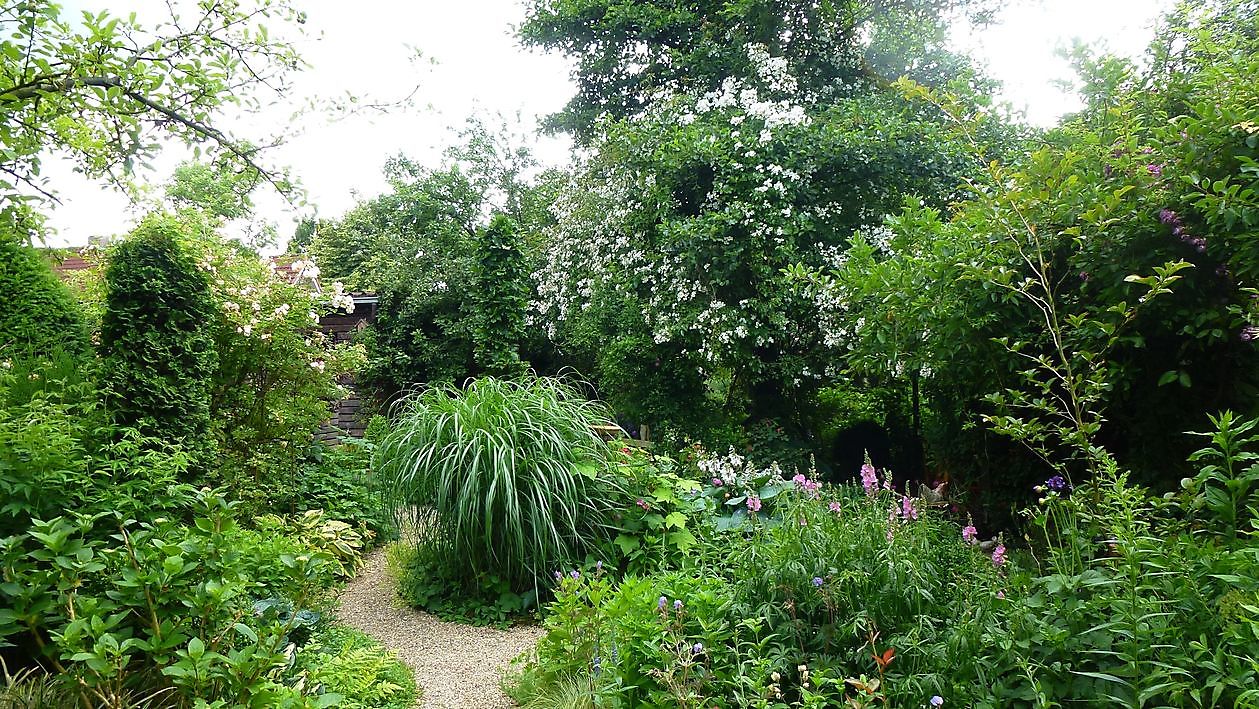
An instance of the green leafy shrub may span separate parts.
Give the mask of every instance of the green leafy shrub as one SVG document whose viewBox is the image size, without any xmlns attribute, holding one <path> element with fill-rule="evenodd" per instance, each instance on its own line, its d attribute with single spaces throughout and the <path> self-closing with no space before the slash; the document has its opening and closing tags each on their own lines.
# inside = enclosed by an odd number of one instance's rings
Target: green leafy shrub
<svg viewBox="0 0 1259 709">
<path fill-rule="evenodd" d="M 419 694 L 412 671 L 394 655 L 364 633 L 347 627 L 333 625 L 315 634 L 299 656 L 298 666 L 307 673 L 307 682 L 318 687 L 319 692 L 340 696 L 340 701 L 336 706 L 346 709 L 412 709 Z"/>
<path fill-rule="evenodd" d="M 1253 421 L 1220 417 L 1212 445 L 1193 457 L 1211 461 L 1178 497 L 1156 498 L 1132 484 L 1112 464 L 1095 479 L 1074 489 L 1052 480 L 1043 488 L 1044 499 L 1031 511 L 1032 528 L 1046 539 L 1047 572 L 1017 580 L 1004 632 L 991 634 L 977 659 L 990 678 L 976 706 L 999 707 L 1019 703 L 1103 703 L 1121 706 L 1252 706 L 1258 701 L 1256 660 L 1259 656 L 1259 574 L 1255 562 L 1259 547 L 1252 531 L 1221 525 L 1220 507 L 1233 504 L 1221 491 L 1228 489 L 1223 470 L 1245 468 L 1252 445 L 1233 446 Z"/>
<path fill-rule="evenodd" d="M 505 628 L 538 606 L 538 591 L 534 589 L 517 589 L 503 576 L 494 572 L 481 572 L 472 585 L 468 582 L 466 572 L 460 569 L 435 546 L 402 542 L 388 547 L 388 567 L 397 584 L 398 595 L 408 605 L 419 608 L 448 621 Z M 470 585 L 475 591 L 460 591 Z"/>
<path fill-rule="evenodd" d="M 210 411 L 211 383 L 218 362 L 211 331 L 216 315 L 206 275 L 181 245 L 180 238 L 191 227 L 176 216 L 157 214 L 146 218 L 135 231 L 112 251 L 106 273 L 106 309 L 101 328 L 101 349 L 104 360 L 106 406 L 115 423 L 136 428 L 144 433 L 189 447 L 200 473 L 211 464 Z"/>
<path fill-rule="evenodd" d="M 179 448 L 142 435 L 137 431 L 112 429 L 100 408 L 97 388 L 83 376 L 80 358 L 65 355 L 51 359 L 19 360 L 0 370 L 0 500 L 0 537 L 24 533 L 33 519 L 50 519 L 71 511 L 89 514 L 107 512 L 136 517 L 163 514 L 180 505 L 189 491 L 178 484 L 188 467 L 187 455 Z"/>
<path fill-rule="evenodd" d="M 111 514 L 78 515 L 33 522 L 29 532 L 0 540 L 3 575 L 0 597 L 6 610 L 0 614 L 0 643 L 19 643 L 70 680 L 82 703 L 106 704 L 124 693 L 163 692 L 163 705 L 188 706 L 195 700 L 220 700 L 240 707 L 312 706 L 298 689 L 285 684 L 288 639 L 297 622 L 295 614 L 286 621 L 255 614 L 255 599 L 277 597 L 303 609 L 330 580 L 329 557 L 294 540 L 240 530 L 233 519 L 233 504 L 208 491 L 188 511 L 194 522 L 188 527 L 168 518 L 138 521 Z"/>
<path fill-rule="evenodd" d="M 487 378 L 470 381 L 465 388 L 431 386 L 402 401 L 393 430 L 378 445 L 374 463 L 395 509 L 416 514 L 418 544 L 444 560 L 455 593 L 478 593 L 481 579 L 491 574 L 503 579 L 513 593 L 537 589 L 559 567 L 579 559 L 609 536 L 608 512 L 617 489 L 614 481 L 603 475 L 608 450 L 590 426 L 609 421 L 608 412 L 563 381 L 532 376 L 516 381 Z"/>
<path fill-rule="evenodd" d="M 57 279 L 48 262 L 34 248 L 0 238 L 0 297 L 6 305 L 0 316 L 0 359 L 8 359 L 33 353 L 46 354 L 55 350 L 82 353 L 89 349 L 88 333 L 70 291 Z"/>
<path fill-rule="evenodd" d="M 370 466 L 374 443 L 368 440 L 343 438 L 339 445 L 330 445 L 317 442 L 308 447 L 289 479 L 277 475 L 269 492 L 271 508 L 291 514 L 320 509 L 329 518 L 346 522 L 369 533 L 367 541 L 369 545 L 397 538 L 397 529 L 378 478 Z"/>
<path fill-rule="evenodd" d="M 265 534 L 287 534 L 299 539 L 310 549 L 327 554 L 338 577 L 345 579 L 351 578 L 360 566 L 365 542 L 363 535 L 346 522 L 329 518 L 320 510 L 310 510 L 287 519 L 277 515 L 265 515 L 254 520 L 259 530 Z"/>
<path fill-rule="evenodd" d="M 613 442 L 612 462 L 609 472 L 620 480 L 626 494 L 621 499 L 620 508 L 612 513 L 612 521 L 617 529 L 617 535 L 601 558 L 610 562 L 616 560 L 620 571 L 641 575 L 674 567 L 698 546 L 693 527 L 709 516 L 706 501 L 695 494 L 700 488 L 697 482 L 677 475 L 678 465 L 672 459 Z"/>
</svg>

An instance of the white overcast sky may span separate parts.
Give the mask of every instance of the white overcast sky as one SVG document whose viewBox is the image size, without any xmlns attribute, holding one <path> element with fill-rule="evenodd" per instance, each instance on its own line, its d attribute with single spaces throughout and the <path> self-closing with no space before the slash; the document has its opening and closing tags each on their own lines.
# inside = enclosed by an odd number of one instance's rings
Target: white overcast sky
<svg viewBox="0 0 1259 709">
<path fill-rule="evenodd" d="M 560 109 L 572 93 L 568 63 L 560 57 L 527 52 L 514 39 L 513 28 L 525 15 L 519 0 L 314 0 L 306 3 L 311 37 L 302 41 L 302 54 L 311 66 L 300 80 L 299 92 L 333 96 L 349 92 L 383 98 L 397 97 L 419 84 L 415 108 L 407 112 L 377 117 L 358 116 L 333 124 L 312 116 L 303 120 L 298 133 L 269 157 L 272 163 L 289 166 L 307 190 L 309 204 L 295 211 L 272 194 L 258 197 L 260 217 L 276 222 L 281 236 L 288 237 L 298 216 L 316 213 L 322 217 L 338 217 L 359 198 L 375 196 L 385 187 L 380 170 L 386 158 L 402 153 L 425 164 L 435 164 L 469 115 L 476 113 L 520 114 L 524 128 L 531 129 L 537 118 Z M 1005 84 L 1004 97 L 1038 125 L 1050 125 L 1062 114 L 1078 107 L 1077 101 L 1054 86 L 1054 80 L 1071 78 L 1067 65 L 1054 52 L 1077 38 L 1124 55 L 1138 57 L 1151 37 L 1154 21 L 1172 0 L 1021 0 L 1001 13 L 997 24 L 977 33 L 957 32 L 956 43 L 988 65 L 990 73 Z M 49 245 L 83 245 L 90 236 L 127 232 L 137 215 L 124 196 L 70 172 L 64 165 L 50 165 L 46 171 L 63 202 L 51 210 Z M 107 7 L 118 14 L 134 10 L 142 19 L 163 9 L 159 0 L 112 2 L 70 0 L 66 10 Z M 268 135 L 288 122 L 289 108 L 249 118 L 263 129 L 235 131 L 243 137 Z M 536 152 L 546 163 L 561 164 L 568 158 L 566 141 L 543 138 Z M 143 179 L 160 184 L 186 152 L 172 148 Z M 412 62 L 413 48 L 422 52 L 425 61 Z"/>
</svg>

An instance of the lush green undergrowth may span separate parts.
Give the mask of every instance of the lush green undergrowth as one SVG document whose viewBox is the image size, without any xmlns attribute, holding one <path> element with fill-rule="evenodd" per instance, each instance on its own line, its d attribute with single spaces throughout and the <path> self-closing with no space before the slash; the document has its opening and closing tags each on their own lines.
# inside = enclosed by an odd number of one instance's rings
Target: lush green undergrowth
<svg viewBox="0 0 1259 709">
<path fill-rule="evenodd" d="M 1153 497 L 1112 470 L 1073 490 L 1060 477 L 1048 481 L 1042 502 L 1028 512 L 1038 539 L 1017 553 L 1000 538 L 980 540 L 978 530 L 930 504 L 932 496 L 907 496 L 880 486 L 869 468 L 865 486 L 818 487 L 802 475 L 737 528 L 721 530 L 714 517 L 690 519 L 698 547 L 674 558 L 673 569 L 620 575 L 614 565 L 598 564 L 565 573 L 543 618 L 547 634 L 509 688 L 525 706 L 793 707 L 862 706 L 1051 706 L 1074 702 L 1121 705 L 1244 706 L 1259 702 L 1254 686 L 1259 646 L 1259 548 L 1249 511 L 1241 535 L 1202 522 L 1201 506 L 1253 506 L 1259 500 L 1250 453 L 1236 445 L 1228 457 L 1216 446 L 1200 455 L 1232 460 L 1233 472 L 1220 465 L 1205 469 L 1181 496 Z"/>
</svg>

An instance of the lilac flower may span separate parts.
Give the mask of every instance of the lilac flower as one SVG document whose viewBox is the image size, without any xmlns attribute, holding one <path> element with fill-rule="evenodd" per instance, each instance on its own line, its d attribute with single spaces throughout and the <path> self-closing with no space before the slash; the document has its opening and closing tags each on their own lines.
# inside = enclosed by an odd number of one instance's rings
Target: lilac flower
<svg viewBox="0 0 1259 709">
<path fill-rule="evenodd" d="M 828 509 L 832 512 L 838 514 L 841 512 L 842 508 L 841 504 L 837 501 L 829 502 Z"/>
<path fill-rule="evenodd" d="M 693 655 L 699 655 L 703 653 L 704 647 L 702 643 L 697 642 L 692 646 L 691 650 Z"/>
<path fill-rule="evenodd" d="M 1259 327 L 1251 325 L 1245 327 L 1241 332 L 1240 337 L 1241 341 L 1246 342 L 1254 341 L 1259 338 Z"/>
<path fill-rule="evenodd" d="M 816 587 L 821 587 L 825 581 L 820 577 L 814 577 L 812 580 L 812 584 Z"/>
<path fill-rule="evenodd" d="M 908 496 L 904 496 L 902 499 L 902 516 L 906 519 L 918 520 L 918 512 L 916 509 L 914 499 Z"/>
<path fill-rule="evenodd" d="M 658 609 L 663 611 L 666 607 L 668 601 L 666 597 L 662 595 L 658 600 Z"/>
<path fill-rule="evenodd" d="M 873 465 L 866 463 L 861 468 L 861 476 L 863 488 L 867 494 L 873 496 L 877 489 L 878 483 L 877 473 Z"/>
<path fill-rule="evenodd" d="M 562 579 L 563 575 L 561 571 L 557 570 L 555 571 L 554 572 L 554 577 L 558 580 Z"/>
<path fill-rule="evenodd" d="M 940 707 L 945 703 L 942 697 L 938 695 L 935 695 L 930 698 L 929 703 L 932 707 Z"/>
<path fill-rule="evenodd" d="M 806 481 L 807 481 L 807 477 L 802 474 L 797 473 L 791 480 L 798 486 L 803 486 Z"/>
<path fill-rule="evenodd" d="M 1003 566 L 1006 562 L 1006 549 L 1003 544 L 999 543 L 992 552 L 992 563 L 998 567 Z"/>
<path fill-rule="evenodd" d="M 714 487 L 723 487 L 723 481 L 719 478 L 715 477 L 710 481 Z"/>
<path fill-rule="evenodd" d="M 675 611 L 680 611 L 683 607 L 683 603 L 680 599 L 673 601 L 673 607 Z"/>
<path fill-rule="evenodd" d="M 969 544 L 974 544 L 977 539 L 977 529 L 971 524 L 969 524 L 962 529 L 962 537 L 965 542 Z"/>
<path fill-rule="evenodd" d="M 572 579 L 577 580 L 579 579 L 581 575 L 579 571 L 574 569 L 569 574 Z"/>
<path fill-rule="evenodd" d="M 746 501 L 746 505 L 749 510 L 754 513 L 760 511 L 762 507 L 762 502 L 760 498 L 755 496 L 749 496 Z"/>
<path fill-rule="evenodd" d="M 596 563 L 596 572 L 601 572 L 603 567 L 603 563 L 600 559 Z"/>
</svg>

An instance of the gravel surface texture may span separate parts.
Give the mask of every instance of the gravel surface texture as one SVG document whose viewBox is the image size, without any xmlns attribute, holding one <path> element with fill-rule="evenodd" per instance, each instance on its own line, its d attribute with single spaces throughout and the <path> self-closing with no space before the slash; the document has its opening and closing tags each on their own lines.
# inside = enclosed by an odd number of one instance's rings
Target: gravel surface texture
<svg viewBox="0 0 1259 709">
<path fill-rule="evenodd" d="M 368 556 L 360 574 L 348 584 L 341 596 L 337 615 L 341 621 L 370 635 L 397 654 L 414 672 L 423 693 L 418 706 L 435 709 L 492 709 L 517 706 L 499 689 L 499 682 L 512 659 L 534 646 L 542 634 L 541 627 L 520 626 L 507 630 L 471 626 L 443 621 L 429 614 L 402 606 L 396 595 L 393 580 L 386 571 L 384 550 L 377 550 Z"/>
</svg>

